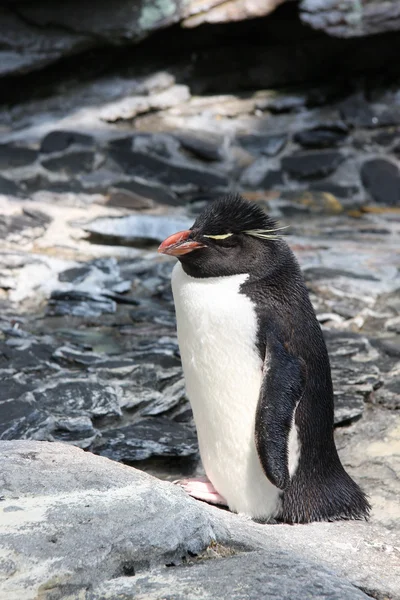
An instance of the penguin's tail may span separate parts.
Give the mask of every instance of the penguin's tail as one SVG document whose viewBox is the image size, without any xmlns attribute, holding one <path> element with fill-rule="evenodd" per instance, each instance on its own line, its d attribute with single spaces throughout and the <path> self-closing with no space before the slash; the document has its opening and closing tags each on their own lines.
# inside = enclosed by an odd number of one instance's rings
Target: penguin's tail
<svg viewBox="0 0 400 600">
<path fill-rule="evenodd" d="M 307 523 L 315 521 L 358 520 L 368 519 L 371 507 L 366 495 L 354 480 L 346 472 L 338 459 L 335 465 L 319 473 L 305 474 L 300 468 L 283 494 L 281 507 L 278 520 L 288 523 Z"/>
</svg>

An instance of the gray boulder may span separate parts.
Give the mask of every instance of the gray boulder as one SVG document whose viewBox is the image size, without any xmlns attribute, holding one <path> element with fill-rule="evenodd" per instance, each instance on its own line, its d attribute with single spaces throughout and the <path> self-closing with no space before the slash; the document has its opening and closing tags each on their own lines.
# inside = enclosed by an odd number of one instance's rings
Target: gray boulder
<svg viewBox="0 0 400 600">
<path fill-rule="evenodd" d="M 355 2 L 351 0 L 301 0 L 300 5 L 300 15 L 302 20 L 316 29 L 322 29 L 332 36 L 343 37 L 355 37 L 366 36 L 384 32 L 397 31 L 400 27 L 400 7 L 397 0 L 389 0 L 385 2 L 374 0 L 367 2 Z"/>
<path fill-rule="evenodd" d="M 244 518 L 191 499 L 178 487 L 131 468 L 67 445 L 43 442 L 12 441 L 0 443 L 1 500 L 0 505 L 0 558 L 1 598 L 12 600 L 40 598 L 46 600 L 76 599 L 91 600 L 122 598 L 162 599 L 173 594 L 173 599 L 196 598 L 247 599 L 260 598 L 356 600 L 368 597 L 366 593 L 379 597 L 400 598 L 399 570 L 394 533 L 380 525 L 363 523 L 318 523 L 306 526 L 259 525 Z"/>
</svg>

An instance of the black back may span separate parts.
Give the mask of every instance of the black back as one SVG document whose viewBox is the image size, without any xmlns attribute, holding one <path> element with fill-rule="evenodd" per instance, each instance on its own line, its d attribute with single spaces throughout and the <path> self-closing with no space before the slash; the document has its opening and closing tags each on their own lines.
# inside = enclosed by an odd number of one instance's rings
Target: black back
<svg viewBox="0 0 400 600">
<path fill-rule="evenodd" d="M 284 349 L 287 357 L 301 365 L 302 394 L 295 413 L 295 418 L 300 444 L 300 460 L 295 474 L 283 491 L 282 506 L 279 516 L 282 521 L 292 523 L 341 519 L 357 519 L 367 517 L 370 507 L 363 492 L 344 470 L 338 455 L 333 437 L 334 417 L 333 392 L 329 359 L 324 339 L 301 274 L 300 267 L 285 241 L 274 241 L 279 259 L 267 278 L 252 276 L 242 285 L 242 291 L 255 303 L 258 319 L 258 348 L 263 360 L 273 340 L 278 340 Z M 284 372 L 284 358 L 275 353 L 273 358 L 276 362 L 270 367 L 276 370 L 282 369 L 281 386 L 294 375 L 295 364 L 291 365 L 289 373 Z M 293 379 L 292 391 L 295 396 L 297 380 Z M 281 388 L 281 407 L 284 401 L 283 392 Z"/>
</svg>

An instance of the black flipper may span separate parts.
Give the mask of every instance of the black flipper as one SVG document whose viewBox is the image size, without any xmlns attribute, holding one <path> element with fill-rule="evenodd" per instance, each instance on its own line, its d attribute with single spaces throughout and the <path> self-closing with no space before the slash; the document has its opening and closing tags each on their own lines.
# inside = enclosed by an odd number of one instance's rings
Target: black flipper
<svg viewBox="0 0 400 600">
<path fill-rule="evenodd" d="M 268 478 L 274 485 L 283 490 L 288 487 L 290 480 L 288 464 L 288 440 L 295 410 L 304 392 L 305 384 L 305 369 L 301 360 L 291 355 L 276 338 L 269 341 L 266 348 L 266 360 L 264 364 L 264 376 L 256 412 L 255 439 L 257 450 L 263 470 Z"/>
</svg>

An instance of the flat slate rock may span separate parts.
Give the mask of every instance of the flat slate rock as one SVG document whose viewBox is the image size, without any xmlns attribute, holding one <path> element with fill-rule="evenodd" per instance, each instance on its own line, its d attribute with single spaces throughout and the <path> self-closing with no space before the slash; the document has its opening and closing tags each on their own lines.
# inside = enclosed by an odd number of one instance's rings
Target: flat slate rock
<svg viewBox="0 0 400 600">
<path fill-rule="evenodd" d="M 137 470 L 64 444 L 40 442 L 14 441 L 0 443 L 0 471 L 2 475 L 0 522 L 0 547 L 2 555 L 2 592 L 8 600 L 33 600 L 40 595 L 47 599 L 78 598 L 85 600 L 112 600 L 117 597 L 133 600 L 140 597 L 159 600 L 171 596 L 178 599 L 195 598 L 271 598 L 293 600 L 300 598 L 340 600 L 366 598 L 365 593 L 376 598 L 399 599 L 399 566 L 395 547 L 395 533 L 375 523 L 349 522 L 302 525 L 262 525 L 190 498 L 179 487 L 157 479 Z"/>
<path fill-rule="evenodd" d="M 389 374 L 385 380 L 385 384 L 375 392 L 370 400 L 371 400 L 373 404 L 378 404 L 388 409 L 397 411 L 400 410 L 400 375 L 395 373 L 393 374 Z"/>
<path fill-rule="evenodd" d="M 275 169 L 271 169 L 270 162 L 265 156 L 262 156 L 257 159 L 247 168 L 243 172 L 240 179 L 240 183 L 244 188 L 251 189 L 270 189 L 283 184 L 284 183 L 283 172 Z"/>
<path fill-rule="evenodd" d="M 347 136 L 347 127 L 333 126 L 335 125 L 330 126 L 321 126 L 310 129 L 297 132 L 293 138 L 295 142 L 306 148 L 326 148 L 335 147 L 343 143 Z"/>
<path fill-rule="evenodd" d="M 334 172 L 346 158 L 340 152 L 332 151 L 313 152 L 301 152 L 288 156 L 283 157 L 282 162 L 282 169 L 290 174 L 289 175 L 296 179 L 318 178 L 327 176 Z"/>
<path fill-rule="evenodd" d="M 0 144 L 0 169 L 6 169 L 24 166 L 32 164 L 36 159 L 38 155 L 38 151 L 36 149 L 9 143 L 10 144 Z"/>
<path fill-rule="evenodd" d="M 32 417 L 37 410 L 36 405 L 32 397 L 24 396 L 23 397 L 0 402 L 0 439 L 19 439 L 18 427 L 19 424 L 24 423 Z M 23 427 L 19 429 L 20 434 L 25 434 L 28 432 L 24 426 Z"/>
<path fill-rule="evenodd" d="M 288 134 L 268 135 L 265 136 L 261 135 L 249 134 L 247 135 L 239 136 L 237 139 L 240 145 L 250 152 L 256 155 L 261 154 L 272 157 L 277 155 L 286 145 L 288 141 Z"/>
<path fill-rule="evenodd" d="M 364 127 L 369 128 L 379 126 L 379 121 L 377 115 L 373 108 L 367 101 L 363 93 L 359 92 L 346 98 L 339 106 L 341 117 L 346 124 L 350 127 Z"/>
<path fill-rule="evenodd" d="M 52 355 L 53 349 L 50 345 L 32 340 L 28 342 L 23 339 L 20 343 L 0 342 L 0 373 L 2 369 L 28 373 L 31 372 L 38 372 L 48 370 Z"/>
<path fill-rule="evenodd" d="M 118 461 L 132 463 L 155 457 L 170 457 L 195 459 L 198 455 L 198 447 L 196 435 L 192 428 L 182 423 L 178 423 L 162 417 L 151 417 L 128 426 L 118 428 L 105 432 L 102 439 L 94 449 L 96 453 Z"/>
<path fill-rule="evenodd" d="M 203 161 L 212 162 L 223 160 L 222 144 L 219 142 L 197 136 L 185 134 L 178 134 L 177 137 L 179 140 L 182 147 L 196 157 Z"/>
<path fill-rule="evenodd" d="M 116 303 L 113 299 L 108 298 L 104 295 L 83 291 L 74 290 L 64 291 L 55 290 L 51 294 L 46 313 L 49 316 L 60 316 L 71 315 L 81 317 L 89 317 L 98 316 L 102 314 L 111 314 L 116 312 Z"/>
<path fill-rule="evenodd" d="M 21 234 L 26 238 L 37 238 L 43 233 L 52 219 L 46 214 L 37 210 L 24 208 L 20 214 L 0 216 L 0 235 L 3 239 L 10 238 L 16 234 Z"/>
<path fill-rule="evenodd" d="M 72 145 L 91 146 L 95 145 L 93 136 L 74 131 L 62 130 L 54 130 L 47 134 L 42 140 L 40 148 L 40 152 L 45 153 L 62 152 Z"/>
<path fill-rule="evenodd" d="M 85 231 L 93 235 L 100 236 L 104 238 L 116 239 L 123 243 L 130 243 L 138 245 L 146 245 L 160 243 L 168 236 L 178 231 L 188 229 L 192 223 L 187 220 L 169 216 L 143 215 L 133 215 L 125 217 L 102 217 L 92 221 L 83 227 Z"/>
<path fill-rule="evenodd" d="M 103 584 L 96 589 L 88 596 L 88 600 L 113 600 L 118 597 L 127 600 L 134 600 L 140 597 L 150 600 L 163 600 L 172 596 L 174 600 L 193 600 L 219 598 L 217 600 L 304 600 L 367 600 L 369 596 L 327 570 L 317 565 L 305 565 L 303 560 L 289 555 L 285 552 L 265 551 L 238 553 L 224 558 L 224 552 L 230 554 L 223 546 L 220 550 L 222 557 L 218 552 L 218 544 L 215 551 L 210 549 L 204 558 L 189 560 L 187 565 L 171 566 L 159 568 L 144 574 L 139 573 L 134 577 L 121 577 Z"/>
<path fill-rule="evenodd" d="M 121 187 L 122 188 L 109 188 L 107 204 L 108 206 L 125 208 L 133 210 L 145 210 L 154 207 L 154 203 L 151 199 L 138 194 L 125 188 Z"/>
<path fill-rule="evenodd" d="M 0 175 L 0 194 L 15 196 L 20 194 L 20 190 L 17 184 L 13 181 L 7 178 Z"/>
<path fill-rule="evenodd" d="M 119 417 L 122 413 L 119 403 L 119 397 L 114 387 L 108 383 L 90 381 L 83 379 L 72 379 L 56 382 L 52 382 L 33 391 L 33 396 L 37 404 L 40 409 L 45 410 L 54 415 L 73 417 L 83 416 L 92 418 L 101 417 Z"/>
<path fill-rule="evenodd" d="M 120 188 L 130 191 L 145 200 L 149 200 L 155 203 L 172 206 L 176 206 L 180 204 L 180 202 L 176 195 L 166 186 L 158 184 L 156 182 L 137 177 L 138 178 L 133 177 L 127 181 L 116 183 L 112 190 L 117 190 Z"/>
<path fill-rule="evenodd" d="M 396 207 L 400 205 L 400 171 L 396 164 L 384 159 L 379 158 L 365 161 L 361 168 L 361 178 L 363 184 L 372 197 L 374 201 L 380 204 Z"/>
<path fill-rule="evenodd" d="M 61 173 L 68 175 L 74 175 L 91 172 L 94 166 L 95 156 L 94 152 L 87 150 L 81 150 L 79 151 L 70 151 L 64 154 L 57 156 L 53 156 L 47 157 L 41 160 L 42 166 L 48 170 Z"/>
<path fill-rule="evenodd" d="M 335 426 L 342 426 L 350 424 L 352 422 L 356 421 L 362 417 L 364 410 L 364 400 L 362 396 L 355 394 L 353 390 L 350 391 L 354 393 L 346 393 L 338 391 L 334 392 L 334 422 Z M 335 386 L 341 382 L 334 381 Z"/>
<path fill-rule="evenodd" d="M 310 189 L 321 191 L 331 194 L 341 199 L 347 199 L 352 198 L 360 192 L 359 187 L 352 185 L 342 185 L 329 181 L 316 181 L 314 182 L 310 182 Z"/>
<path fill-rule="evenodd" d="M 228 185 L 228 180 L 226 176 L 210 169 L 203 169 L 196 167 L 165 160 L 157 156 L 137 151 L 131 151 L 115 149 L 110 151 L 111 158 L 121 165 L 127 175 L 133 175 L 145 178 L 153 178 L 157 181 L 176 186 L 185 186 L 189 184 L 197 187 L 201 189 L 207 189 L 210 187 L 219 187 L 226 188 Z"/>
</svg>

